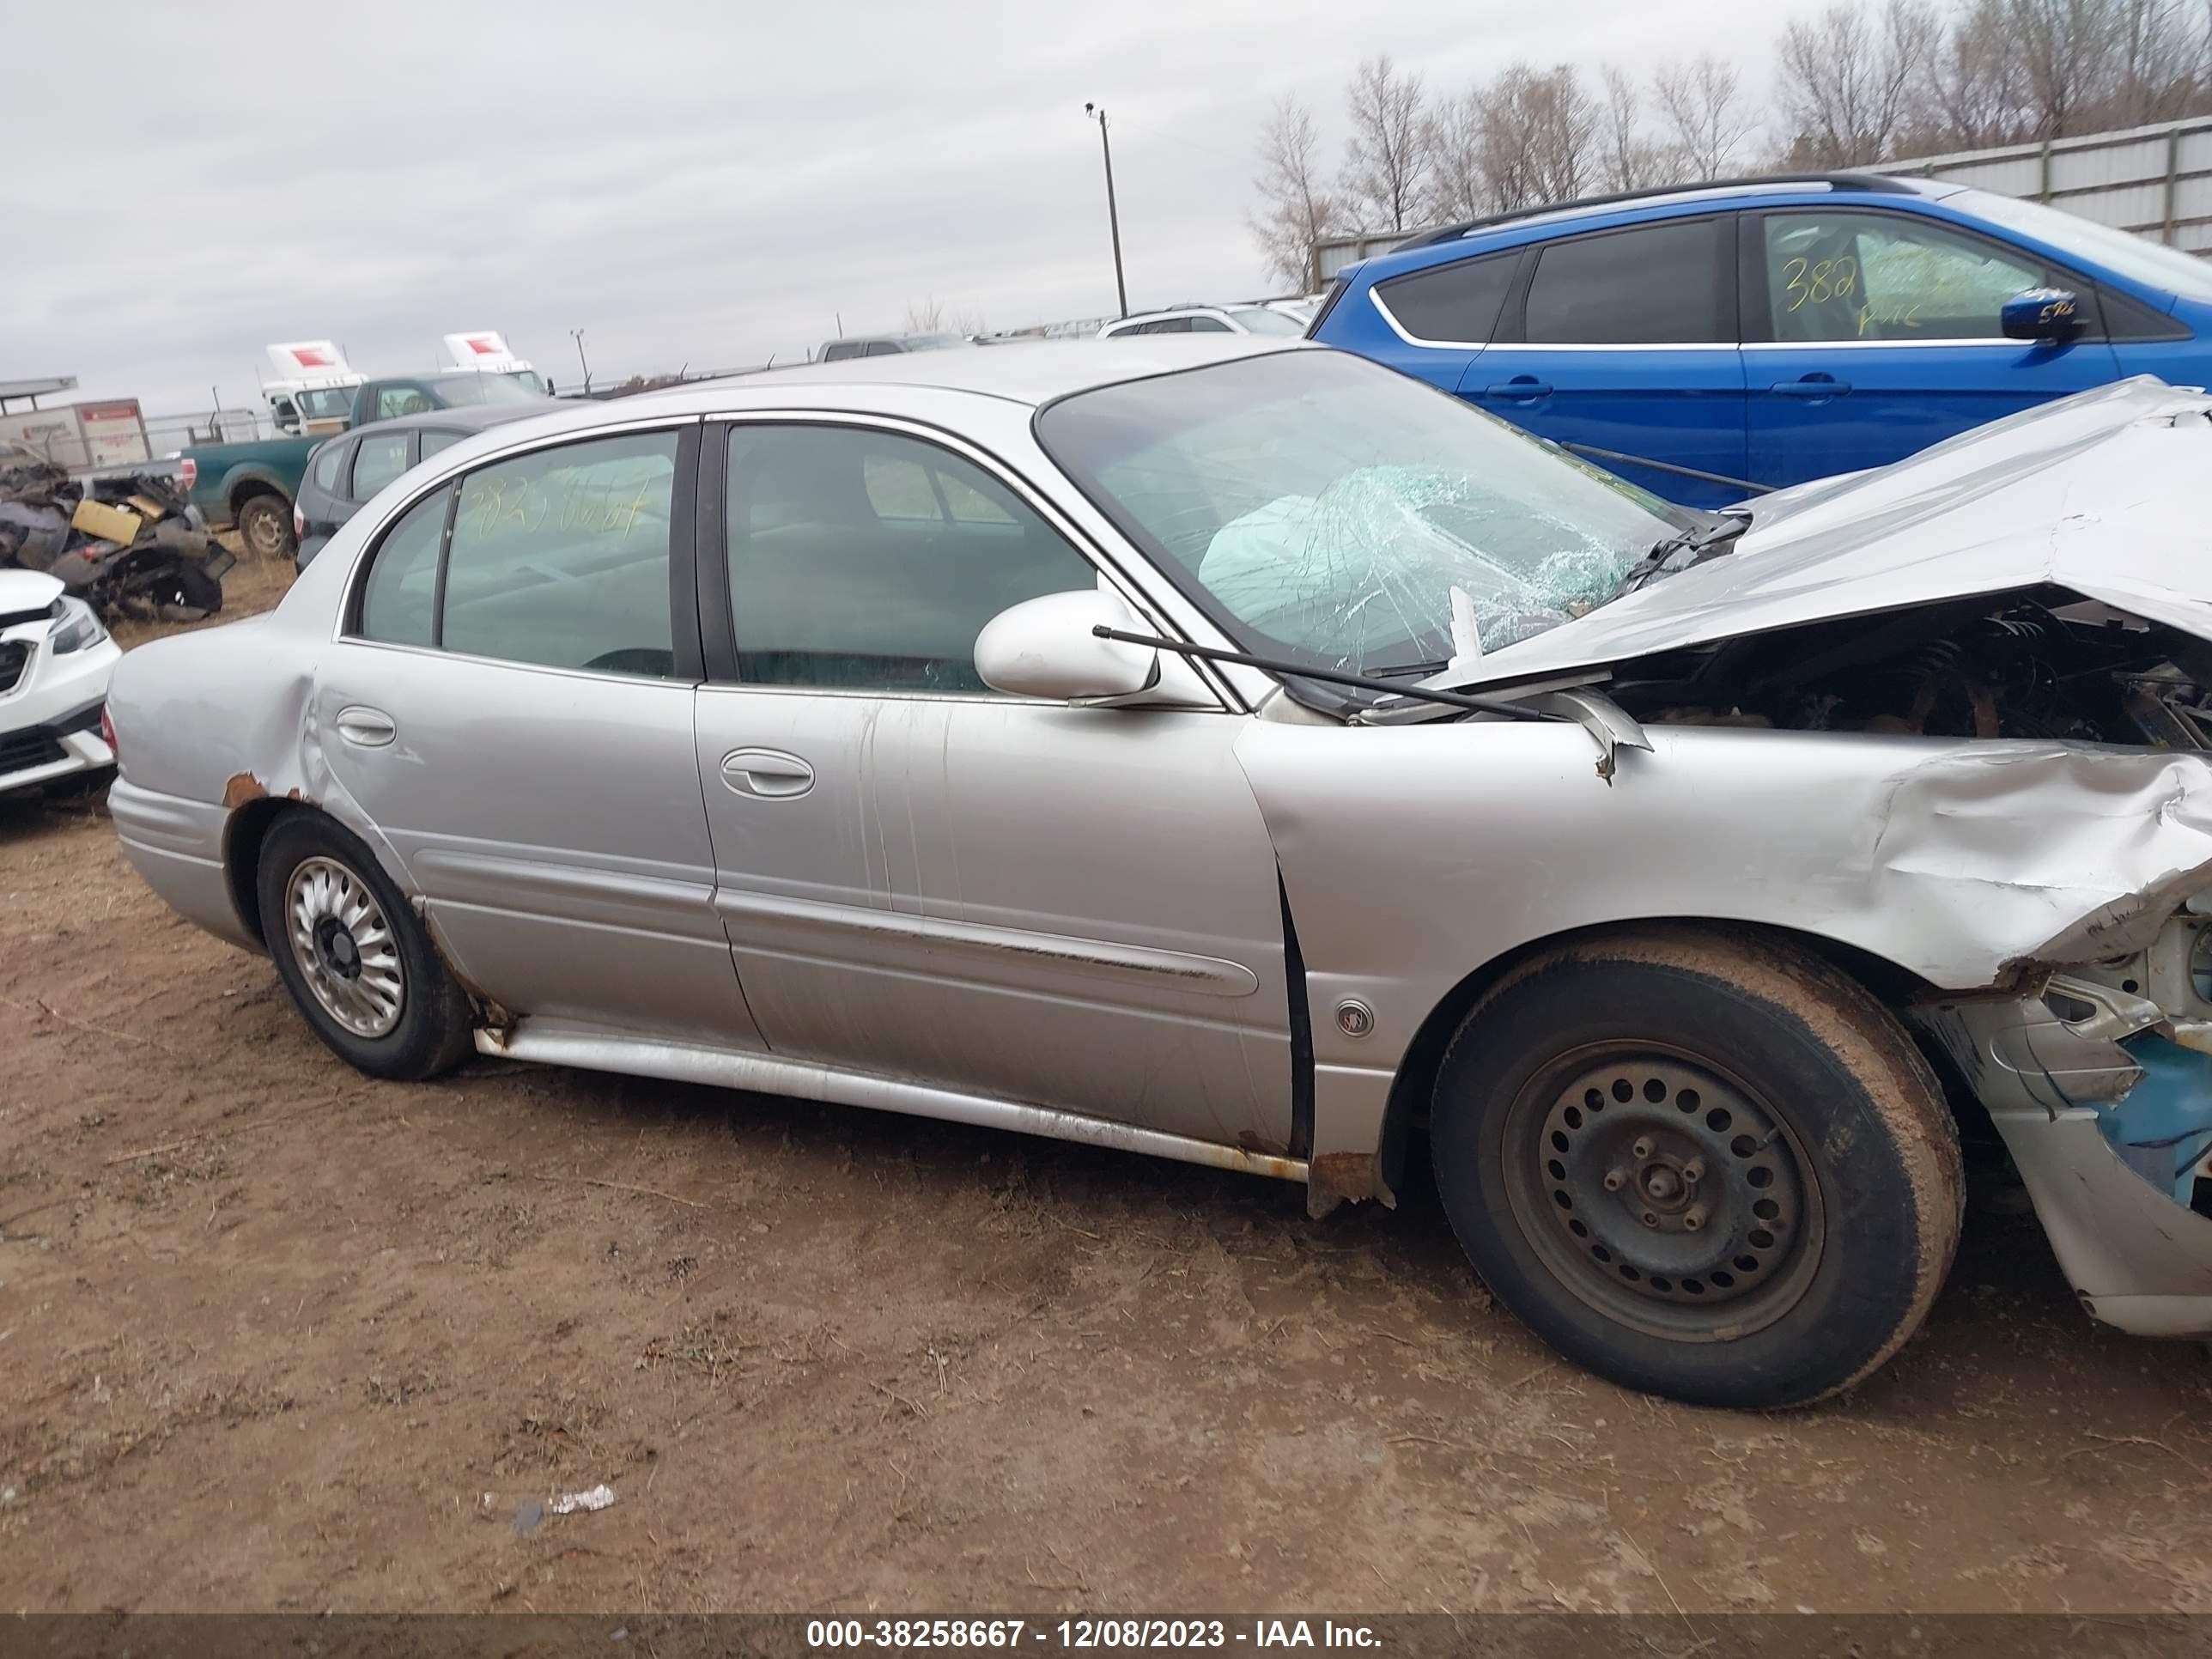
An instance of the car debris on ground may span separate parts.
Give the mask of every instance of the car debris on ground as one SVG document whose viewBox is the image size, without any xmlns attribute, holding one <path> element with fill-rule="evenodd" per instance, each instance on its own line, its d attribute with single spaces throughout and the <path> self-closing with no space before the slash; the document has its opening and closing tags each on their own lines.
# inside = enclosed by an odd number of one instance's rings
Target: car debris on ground
<svg viewBox="0 0 2212 1659">
<path fill-rule="evenodd" d="M 108 622 L 125 615 L 165 621 L 196 621 L 222 609 L 222 578 L 236 559 L 217 544 L 176 481 L 154 471 L 78 476 L 19 446 L 0 444 L 0 568 L 16 566 L 51 574 Z"/>
</svg>

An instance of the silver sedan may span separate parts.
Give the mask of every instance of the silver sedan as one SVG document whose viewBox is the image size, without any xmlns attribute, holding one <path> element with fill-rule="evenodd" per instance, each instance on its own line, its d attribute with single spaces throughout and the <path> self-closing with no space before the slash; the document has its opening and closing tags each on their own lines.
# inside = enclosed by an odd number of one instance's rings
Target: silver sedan
<svg viewBox="0 0 2212 1659">
<path fill-rule="evenodd" d="M 470 438 L 396 481 L 341 530 L 273 614 L 139 647 L 116 672 L 113 816 L 135 866 L 185 916 L 272 963 L 315 1034 L 364 1073 L 420 1079 L 479 1054 L 774 1091 L 1145 1152 L 1304 1182 L 1313 1210 L 1392 1198 L 1409 1140 L 1427 1137 L 1444 1208 L 1475 1269 L 1510 1308 L 1576 1360 L 1635 1388 L 1735 1407 L 1799 1403 L 1851 1385 L 1906 1341 L 1941 1287 L 1962 1221 L 1960 1125 L 2003 1147 L 2091 1313 L 2143 1333 L 2212 1333 L 2212 584 L 2200 544 L 2212 403 L 2132 381 L 1972 434 L 1900 466 L 1710 515 L 1678 510 L 1409 379 L 1296 342 L 1161 340 L 872 359 L 561 410 Z"/>
</svg>

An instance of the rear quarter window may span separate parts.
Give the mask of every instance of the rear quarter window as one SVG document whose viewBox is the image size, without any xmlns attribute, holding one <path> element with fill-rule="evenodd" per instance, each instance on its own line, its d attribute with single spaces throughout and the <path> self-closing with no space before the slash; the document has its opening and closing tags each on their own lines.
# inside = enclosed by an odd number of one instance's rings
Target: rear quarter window
<svg viewBox="0 0 2212 1659">
<path fill-rule="evenodd" d="M 1375 293 L 1407 333 L 1425 341 L 1488 344 L 1522 260 L 1522 250 L 1513 251 L 1455 262 L 1377 283 Z"/>
</svg>

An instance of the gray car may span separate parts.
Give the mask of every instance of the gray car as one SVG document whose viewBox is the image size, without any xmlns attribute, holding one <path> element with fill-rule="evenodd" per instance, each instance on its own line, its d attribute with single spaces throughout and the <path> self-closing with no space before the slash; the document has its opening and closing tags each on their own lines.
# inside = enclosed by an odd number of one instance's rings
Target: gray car
<svg viewBox="0 0 2212 1659">
<path fill-rule="evenodd" d="M 305 471 L 293 507 L 296 568 L 304 568 L 359 508 L 410 468 L 475 433 L 542 411 L 541 401 L 435 410 L 373 422 L 332 437 L 315 449 Z"/>
<path fill-rule="evenodd" d="M 316 1035 L 374 1076 L 428 1078 L 473 1053 L 754 1089 L 1055 1136 L 1301 1182 L 1311 1210 L 1393 1196 L 1411 1139 L 1425 1135 L 1446 1213 L 1479 1273 L 1509 1307 L 1572 1358 L 1633 1388 L 1741 1407 L 1808 1401 L 1869 1375 L 1911 1335 L 1944 1280 L 1961 1223 L 1961 1124 L 2007 1150 L 2089 1312 L 2139 1333 L 2212 1334 L 2212 584 L 2201 547 L 2212 399 L 2138 380 L 2048 406 L 1884 471 L 1711 516 L 1684 513 L 1398 374 L 1297 342 L 1179 339 L 883 357 L 571 408 L 469 438 L 414 470 L 342 529 L 273 614 L 139 647 L 118 665 L 109 704 L 122 765 L 110 805 L 131 861 L 177 911 L 273 964 Z"/>
</svg>

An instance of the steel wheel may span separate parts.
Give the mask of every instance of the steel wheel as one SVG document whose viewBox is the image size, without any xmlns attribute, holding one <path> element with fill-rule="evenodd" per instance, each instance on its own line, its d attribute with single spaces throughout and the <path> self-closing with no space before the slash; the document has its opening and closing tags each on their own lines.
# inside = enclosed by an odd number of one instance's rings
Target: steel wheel
<svg viewBox="0 0 2212 1659">
<path fill-rule="evenodd" d="M 293 951 L 308 988 L 322 1009 L 349 1032 L 365 1038 L 384 1037 L 397 1027 L 406 1005 L 406 975 L 392 927 L 371 889 L 346 866 L 325 856 L 305 858 L 291 872 L 285 893 L 285 915 Z"/>
<path fill-rule="evenodd" d="M 1515 1096 L 1505 1123 L 1505 1190 L 1524 1235 L 1565 1285 L 1596 1310 L 1633 1328 L 1679 1341 L 1734 1340 L 1778 1320 L 1802 1298 L 1819 1267 L 1826 1234 L 1823 1205 L 1802 1146 L 1774 1106 L 1712 1063 L 1648 1042 L 1577 1049 L 1540 1070 Z"/>
</svg>

